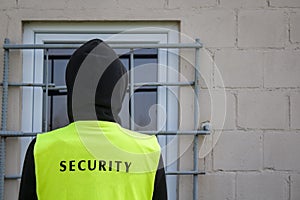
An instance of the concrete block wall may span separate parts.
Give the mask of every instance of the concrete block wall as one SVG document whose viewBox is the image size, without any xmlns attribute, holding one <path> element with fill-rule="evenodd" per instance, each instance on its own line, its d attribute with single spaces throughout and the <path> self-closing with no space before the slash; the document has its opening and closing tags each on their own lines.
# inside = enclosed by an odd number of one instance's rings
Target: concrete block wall
<svg viewBox="0 0 300 200">
<path fill-rule="evenodd" d="M 222 133 L 207 162 L 210 162 L 208 169 L 208 175 L 199 178 L 205 185 L 200 191 L 200 199 L 232 199 L 239 200 L 268 199 L 285 200 L 300 199 L 299 173 L 300 173 L 299 145 L 300 130 L 299 132 L 300 116 L 299 98 L 300 86 L 299 80 L 300 72 L 300 51 L 299 35 L 300 19 L 299 15 L 300 1 L 271 0 L 267 1 L 262 0 L 248 1 L 220 0 L 218 6 L 213 9 L 234 11 L 235 22 L 233 31 L 234 41 L 228 46 L 220 44 L 216 47 L 212 45 L 208 47 L 216 64 L 216 68 L 221 72 L 224 83 L 217 81 L 213 83 L 212 89 L 224 87 L 227 94 L 233 95 L 235 99 L 226 98 L 228 102 L 233 102 L 234 106 L 228 106 L 230 110 L 225 122 Z M 226 120 L 231 119 L 235 122 L 233 127 L 226 126 Z M 227 182 L 225 187 L 224 180 L 215 176 L 226 177 Z M 229 32 L 230 26 L 226 26 L 225 34 Z M 212 192 L 211 196 L 207 194 L 203 190 Z M 235 115 L 230 114 L 233 108 Z M 218 183 L 224 187 L 218 188 Z"/>
<path fill-rule="evenodd" d="M 300 0 L 294 0 L 154 0 L 150 3 L 138 0 L 104 0 L 100 2 L 95 0 L 81 1 L 58 0 L 46 1 L 19 0 L 15 1 L 7 0 L 0 0 L 0 42 L 7 36 L 14 43 L 22 43 L 23 21 L 61 22 L 78 21 L 82 22 L 101 21 L 177 21 L 181 32 L 192 38 L 200 38 L 216 65 L 204 62 L 201 67 L 208 73 L 212 73 L 208 85 L 200 85 L 203 89 L 200 104 L 202 108 L 201 120 L 220 120 L 210 108 L 210 101 L 209 90 L 220 90 L 225 89 L 227 100 L 226 104 L 227 112 L 224 127 L 215 126 L 214 128 L 223 130 L 216 145 L 205 159 L 207 174 L 199 177 L 199 200 L 251 200 L 255 199 L 278 200 L 300 200 L 300 160 L 298 155 L 300 148 Z M 20 91 L 13 89 L 10 93 L 9 122 L 8 127 L 13 130 L 20 129 L 21 98 Z M 7 164 L 7 174 L 19 173 L 18 164 L 13 160 L 18 160 L 18 141 L 9 140 Z M 183 176 L 179 181 L 179 199 L 192 199 L 192 177 Z M 21 65 L 21 55 L 16 53 L 10 60 L 14 65 L 10 77 L 10 81 L 20 81 L 22 72 Z M 6 181 L 5 188 L 5 199 L 10 200 L 17 199 L 18 181 Z M 182 110 L 182 127 L 190 130 L 193 126 L 191 118 L 192 114 L 191 101 Z M 192 169 L 192 148 L 186 151 L 187 156 L 180 159 L 180 167 Z M 192 99 L 189 93 L 181 92 L 181 100 Z M 218 70 L 222 77 L 224 84 L 216 78 Z M 215 109 L 222 109 L 222 103 Z M 0 64 L 4 58 L 0 55 Z M 191 142 L 187 139 L 180 142 Z M 181 37 L 183 43 L 186 37 Z M 204 161 L 200 159 L 201 166 Z"/>
</svg>

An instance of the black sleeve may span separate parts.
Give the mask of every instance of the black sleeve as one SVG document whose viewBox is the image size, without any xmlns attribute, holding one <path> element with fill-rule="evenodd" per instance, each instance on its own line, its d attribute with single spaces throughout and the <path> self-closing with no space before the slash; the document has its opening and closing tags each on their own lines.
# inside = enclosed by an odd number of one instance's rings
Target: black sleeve
<svg viewBox="0 0 300 200">
<path fill-rule="evenodd" d="M 22 174 L 20 187 L 19 194 L 19 200 L 37 200 L 36 187 L 35 164 L 34 166 L 34 147 L 36 140 L 35 138 L 30 144 L 27 150 L 24 162 Z"/>
<path fill-rule="evenodd" d="M 167 200 L 167 192 L 166 179 L 164 167 L 162 156 L 160 156 L 159 164 L 158 167 L 155 178 L 154 189 L 152 200 Z"/>
</svg>

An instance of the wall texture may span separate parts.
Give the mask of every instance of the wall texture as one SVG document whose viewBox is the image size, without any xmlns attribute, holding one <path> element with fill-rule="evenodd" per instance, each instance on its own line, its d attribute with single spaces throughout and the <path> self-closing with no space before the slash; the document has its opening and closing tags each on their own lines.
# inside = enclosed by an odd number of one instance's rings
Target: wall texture
<svg viewBox="0 0 300 200">
<path fill-rule="evenodd" d="M 209 98 L 209 91 L 219 91 L 225 86 L 227 100 L 226 104 L 227 112 L 224 127 L 214 127 L 214 129 L 223 129 L 220 138 L 216 146 L 205 158 L 206 175 L 200 177 L 199 200 L 251 200 L 255 199 L 274 200 L 300 200 L 300 161 L 299 157 L 300 145 L 300 0 L 153 0 L 149 2 L 137 0 L 104 0 L 100 1 L 90 0 L 54 0 L 50 1 L 42 0 L 38 1 L 30 0 L 0 0 L 0 41 L 7 37 L 14 43 L 22 43 L 22 25 L 24 21 L 134 21 L 139 20 L 148 21 L 178 21 L 182 33 L 194 38 L 200 38 L 213 60 L 203 58 L 201 62 L 202 72 L 208 74 L 207 83 L 202 85 L 201 102 L 201 121 L 210 120 L 214 123 L 219 120 L 210 107 L 213 100 Z M 19 90 L 10 88 L 9 123 L 7 127 L 11 130 L 19 130 L 20 126 L 21 98 Z M 19 173 L 18 151 L 18 140 L 9 138 L 7 148 L 8 157 L 7 161 L 6 174 L 14 174 Z M 21 55 L 16 52 L 11 57 L 10 81 L 21 81 L 22 72 L 21 67 Z M 192 199 L 192 177 L 185 176 L 179 179 L 179 199 Z M 192 115 L 192 101 L 186 100 L 184 111 L 181 116 L 181 128 L 192 129 L 193 123 L 190 119 Z M 18 181 L 6 181 L 5 188 L 5 200 L 17 199 Z M 180 168 L 192 169 L 192 149 L 179 149 L 185 152 L 180 161 Z M 192 71 L 187 68 L 182 60 L 181 71 L 188 77 L 193 78 Z M 181 100 L 188 99 L 189 92 L 181 90 Z M 218 69 L 223 77 L 224 85 L 216 77 Z M 189 142 L 189 138 L 181 138 L 180 147 Z M 182 52 L 185 58 L 189 56 L 191 52 Z M 204 160 L 200 159 L 201 165 L 204 165 Z M 4 63 L 1 55 L 0 63 Z M 187 38 L 181 37 L 183 42 Z"/>
</svg>

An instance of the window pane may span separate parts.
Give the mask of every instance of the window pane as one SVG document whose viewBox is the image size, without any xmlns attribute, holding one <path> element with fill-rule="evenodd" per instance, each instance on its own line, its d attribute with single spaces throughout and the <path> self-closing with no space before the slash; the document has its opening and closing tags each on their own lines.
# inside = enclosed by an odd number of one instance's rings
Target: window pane
<svg viewBox="0 0 300 200">
<path fill-rule="evenodd" d="M 120 58 L 121 62 L 122 62 L 126 69 L 127 70 L 129 70 L 129 58 Z"/>
<path fill-rule="evenodd" d="M 64 60 L 66 59 L 62 60 L 54 60 L 53 71 L 53 78 L 52 80 L 55 85 L 60 85 L 58 86 L 65 85 L 65 72 L 66 66 L 68 62 L 68 60 Z"/>
<path fill-rule="evenodd" d="M 157 59 L 149 58 L 136 58 L 135 60 L 134 58 L 135 69 L 134 73 L 135 83 L 148 82 L 156 82 L 157 80 Z"/>
<path fill-rule="evenodd" d="M 52 129 L 56 129 L 64 126 L 68 124 L 69 122 L 67 114 L 67 99 L 66 95 L 61 95 L 63 96 L 54 96 L 53 99 L 53 107 L 51 123 Z"/>
<path fill-rule="evenodd" d="M 153 55 L 157 56 L 158 52 L 157 49 L 151 48 L 153 49 L 148 48 L 146 49 L 138 49 L 134 51 L 135 56 L 136 55 L 141 55 L 139 54 L 146 55 Z"/>
<path fill-rule="evenodd" d="M 148 92 L 136 92 L 134 95 L 135 104 L 134 105 L 134 116 L 136 127 L 135 125 L 135 130 L 156 130 L 157 118 L 157 112 L 155 106 L 157 103 L 157 92 L 155 91 L 150 91 L 152 92 L 146 91 Z"/>
</svg>

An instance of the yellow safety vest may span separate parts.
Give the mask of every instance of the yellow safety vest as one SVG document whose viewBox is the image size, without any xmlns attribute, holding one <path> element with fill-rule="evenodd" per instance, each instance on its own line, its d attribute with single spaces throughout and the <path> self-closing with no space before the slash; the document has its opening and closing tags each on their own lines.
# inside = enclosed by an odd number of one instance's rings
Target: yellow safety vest
<svg viewBox="0 0 300 200">
<path fill-rule="evenodd" d="M 117 200 L 121 199 L 128 200 L 151 200 L 154 188 L 155 175 L 158 165 L 160 154 L 160 147 L 155 136 L 150 136 L 127 130 L 123 128 L 116 123 L 100 121 L 78 121 L 67 126 L 50 132 L 38 135 L 36 141 L 34 149 L 35 169 L 36 176 L 37 194 L 39 200 Z"/>
</svg>

